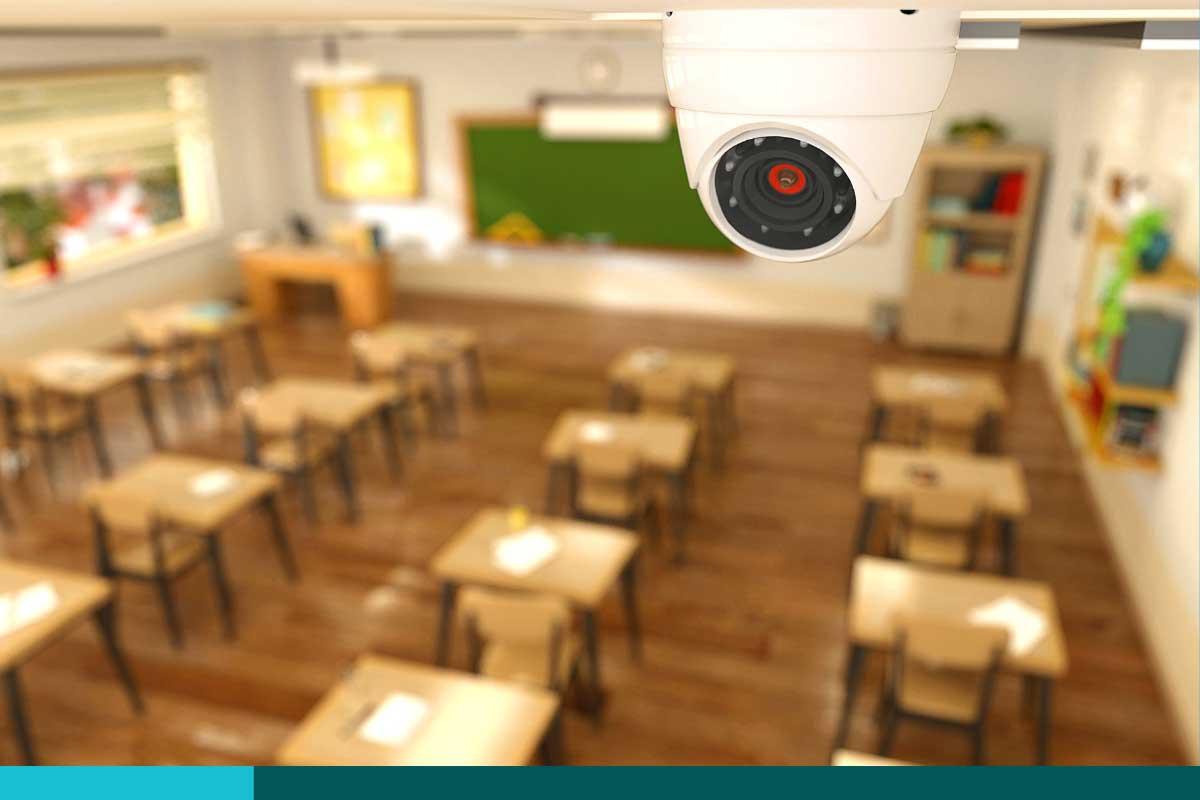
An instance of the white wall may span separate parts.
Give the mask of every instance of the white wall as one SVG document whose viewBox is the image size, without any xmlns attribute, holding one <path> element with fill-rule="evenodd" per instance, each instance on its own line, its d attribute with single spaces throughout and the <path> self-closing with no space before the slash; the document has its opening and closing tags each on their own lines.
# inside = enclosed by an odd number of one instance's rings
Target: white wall
<svg viewBox="0 0 1200 800">
<path fill-rule="evenodd" d="M 1047 195 L 1028 325 L 1030 347 L 1042 356 L 1048 372 L 1061 391 L 1063 357 L 1075 326 L 1074 305 L 1080 286 L 1087 237 L 1073 234 L 1070 222 L 1072 202 L 1082 190 L 1094 205 L 1101 201 L 1104 178 L 1115 168 L 1148 174 L 1177 187 L 1174 233 L 1179 251 L 1196 265 L 1200 201 L 1197 190 L 1200 102 L 1200 71 L 1196 54 L 1146 53 L 1119 49 L 1066 47 L 1056 87 L 1060 97 L 1054 149 L 1057 166 Z M 1200 544 L 1198 488 L 1200 477 L 1200 355 L 1197 351 L 1197 298 L 1193 295 L 1174 299 L 1191 315 L 1190 337 L 1177 381 L 1179 400 L 1165 421 L 1162 475 L 1105 467 L 1085 458 L 1088 476 L 1162 680 L 1192 760 L 1200 759 L 1200 667 L 1196 658 L 1200 648 Z M 1087 148 L 1095 146 L 1100 167 L 1090 184 L 1081 179 Z"/>
<path fill-rule="evenodd" d="M 474 250 L 441 264 L 402 264 L 397 275 L 401 286 L 530 297 L 540 299 L 850 325 L 863 325 L 874 300 L 903 294 L 910 244 L 911 202 L 901 201 L 895 210 L 889 237 L 880 245 L 858 246 L 822 262 L 790 266 L 751 258 L 728 259 L 621 252 L 612 255 L 518 254 L 490 261 Z M 387 214 L 396 228 L 446 251 L 464 237 L 463 198 L 456 119 L 462 115 L 530 113 L 534 96 L 544 92 L 580 93 L 579 64 L 584 53 L 600 46 L 617 54 L 621 65 L 620 93 L 664 94 L 660 48 L 656 40 L 559 39 L 416 39 L 374 38 L 347 42 L 341 47 L 344 58 L 373 62 L 386 74 L 415 78 L 419 82 L 429 191 L 426 199 L 410 205 L 358 211 L 371 215 Z M 949 118 L 986 111 L 1009 124 L 1017 140 L 1049 145 L 1052 137 L 1056 55 L 1044 48 L 1010 53 L 961 53 L 946 100 L 930 131 L 939 138 Z M 279 152 L 290 166 L 287 196 L 294 206 L 320 220 L 349 218 L 356 210 L 322 201 L 315 189 L 308 120 L 302 91 L 290 79 L 294 60 L 319 56 L 316 40 L 276 43 L 275 86 L 284 103 L 285 145 Z"/>
<path fill-rule="evenodd" d="M 230 249 L 230 235 L 245 228 L 271 223 L 278 217 L 278 179 L 267 172 L 274 163 L 261 155 L 272 143 L 259 138 L 259 131 L 273 129 L 272 110 L 261 79 L 270 74 L 264 62 L 269 53 L 254 41 L 191 42 L 176 40 L 101 38 L 5 38 L 0 49 L 0 70 L 29 70 L 108 64 L 148 63 L 173 59 L 196 59 L 208 64 L 214 140 L 223 224 L 208 237 L 168 253 L 138 259 L 133 265 L 92 273 L 46 288 L 8 292 L 0 289 L 0 350 L 8 358 L 51 346 L 112 341 L 123 330 L 122 313 L 126 308 L 174 299 L 207 297 L 235 292 L 239 284 Z"/>
</svg>

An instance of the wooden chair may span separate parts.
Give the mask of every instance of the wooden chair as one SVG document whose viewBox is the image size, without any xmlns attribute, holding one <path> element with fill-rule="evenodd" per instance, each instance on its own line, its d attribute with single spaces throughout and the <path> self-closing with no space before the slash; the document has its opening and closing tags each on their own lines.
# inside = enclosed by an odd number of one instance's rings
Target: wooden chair
<svg viewBox="0 0 1200 800">
<path fill-rule="evenodd" d="M 406 443 L 411 444 L 415 438 L 415 412 L 419 406 L 430 430 L 445 434 L 448 429 L 444 411 L 439 403 L 430 383 L 413 372 L 405 350 L 386 341 L 378 340 L 365 331 L 359 331 L 351 336 L 351 349 L 357 381 L 386 384 L 391 391 L 390 408 L 398 416 Z"/>
<path fill-rule="evenodd" d="M 648 532 L 657 536 L 658 528 L 654 523 L 653 514 L 655 509 L 652 497 L 646 490 L 640 456 L 635 448 L 615 443 L 582 442 L 576 447 L 574 458 L 576 485 L 572 507 L 573 516 L 581 520 L 619 526 L 639 533 Z"/>
<path fill-rule="evenodd" d="M 192 409 L 188 394 L 188 382 L 199 377 L 208 380 L 216 405 L 221 408 L 226 402 L 225 389 L 219 360 L 199 341 L 179 334 L 163 312 L 134 310 L 126 314 L 126 324 L 132 347 L 141 360 L 147 379 L 165 384 L 170 392 L 177 416 L 182 421 L 190 420 Z"/>
<path fill-rule="evenodd" d="M 899 720 L 908 719 L 944 725 L 964 730 L 971 736 L 974 764 L 983 764 L 985 760 L 985 725 L 991 702 L 995 674 L 1007 643 L 1006 632 L 1001 628 L 974 626 L 960 621 L 924 616 L 911 616 L 898 621 L 897 639 L 890 662 L 883 699 L 883 723 L 879 753 L 886 756 L 890 753 Z"/>
<path fill-rule="evenodd" d="M 171 644 L 177 648 L 183 646 L 183 633 L 171 589 L 171 583 L 207 560 L 209 564 L 225 634 L 231 639 L 235 636 L 231 595 L 215 539 L 212 535 L 178 529 L 155 512 L 152 499 L 141 494 L 99 486 L 87 492 L 87 503 L 92 522 L 96 560 L 99 573 L 109 579 L 128 579 L 154 583 L 160 599 Z"/>
<path fill-rule="evenodd" d="M 505 592 L 479 587 L 468 587 L 461 592 L 460 607 L 467 634 L 470 671 L 495 679 L 527 684 L 565 695 L 577 677 L 583 641 L 571 630 L 571 610 L 566 600 L 551 596 Z M 563 731 L 560 711 L 555 717 L 546 738 L 545 759 L 551 763 L 561 763 L 563 759 Z M 590 676 L 593 693 L 598 691 L 594 676 Z M 594 704 L 591 711 L 598 714 L 599 704 Z"/>
<path fill-rule="evenodd" d="M 935 487 L 923 487 L 911 490 L 897 505 L 895 523 L 892 527 L 890 549 L 892 557 L 944 568 L 969 570 L 975 567 L 979 536 L 983 525 L 984 511 L 982 500 L 978 493 Z"/>
<path fill-rule="evenodd" d="M 348 517 L 355 517 L 353 477 L 333 434 L 308 420 L 300 410 L 287 403 L 265 400 L 256 390 L 246 389 L 239 395 L 239 409 L 242 422 L 244 459 L 248 464 L 273 471 L 296 483 L 306 517 L 312 525 L 319 519 L 313 476 L 321 466 L 330 466 L 336 475 L 345 501 Z"/>
<path fill-rule="evenodd" d="M 973 452 L 979 449 L 981 430 L 987 415 L 987 410 L 983 405 L 969 398 L 949 397 L 932 397 L 924 403 L 918 425 L 919 443 L 926 448 L 966 452 Z"/>
<path fill-rule="evenodd" d="M 28 369 L 21 365 L 8 365 L 0 368 L 0 396 L 7 441 L 17 448 L 24 439 L 36 442 L 51 491 L 58 492 L 58 450 L 62 444 L 80 435 L 89 435 L 89 421 L 85 405 L 81 400 L 54 392 L 42 386 Z"/>
</svg>

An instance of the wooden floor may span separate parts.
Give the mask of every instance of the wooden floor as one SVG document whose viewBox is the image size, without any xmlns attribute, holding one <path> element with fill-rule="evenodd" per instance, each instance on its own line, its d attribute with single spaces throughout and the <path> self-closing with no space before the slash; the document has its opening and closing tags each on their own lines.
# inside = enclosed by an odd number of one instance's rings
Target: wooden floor
<svg viewBox="0 0 1200 800">
<path fill-rule="evenodd" d="M 472 324 L 481 330 L 491 408 L 468 416 L 458 439 L 422 441 L 401 484 L 389 482 L 381 454 L 369 443 L 359 450 L 364 515 L 359 525 L 345 525 L 331 480 L 324 490 L 320 528 L 306 528 L 289 496 L 289 522 L 304 575 L 300 585 L 286 584 L 265 533 L 253 517 L 229 529 L 224 539 L 240 629 L 236 643 L 221 638 L 210 583 L 201 569 L 178 587 L 188 640 L 182 652 L 169 648 L 155 597 L 145 586 L 121 587 L 121 632 L 148 700 L 148 715 L 134 718 L 89 626 L 82 627 L 35 658 L 23 672 L 36 743 L 44 763 L 269 763 L 279 743 L 359 653 L 368 651 L 425 662 L 432 658 L 437 589 L 423 572 L 434 551 L 483 503 L 541 505 L 544 482 L 541 442 L 560 410 L 604 404 L 606 364 L 626 345 L 650 343 L 714 349 L 732 354 L 739 361 L 742 432 L 723 475 L 700 470 L 689 564 L 674 567 L 660 554 L 645 558 L 641 599 L 646 641 L 644 664 L 630 663 L 616 597 L 602 613 L 603 663 L 610 701 L 601 727 L 573 713 L 567 719 L 567 756 L 575 764 L 818 764 L 827 761 L 841 698 L 846 577 L 857 508 L 858 444 L 866 419 L 868 374 L 873 364 L 924 359 L 873 343 L 863 334 L 407 295 L 401 302 L 402 317 Z M 1014 400 L 1002 447 L 1024 462 L 1034 510 L 1019 539 L 1022 573 L 1054 583 L 1063 616 L 1072 667 L 1056 694 L 1052 760 L 1060 764 L 1177 763 L 1182 757 L 1092 504 L 1041 373 L 1031 362 L 993 364 Z M 37 469 L 9 490 L 20 526 L 13 536 L 0 534 L 0 553 L 8 557 L 91 570 L 90 535 L 76 501 L 80 484 L 94 473 L 86 461 L 54 503 Z M 350 376 L 344 336 L 331 317 L 317 316 L 266 331 L 267 348 L 277 374 Z M 992 763 L 1024 765 L 1033 761 L 1033 720 L 1020 715 L 1018 679 L 1001 678 L 989 730 Z M 179 430 L 162 403 L 174 450 L 234 459 L 240 454 L 236 429 L 209 407 L 189 427 Z M 967 763 L 966 737 L 913 724 L 901 727 L 894 756 L 929 763 Z M 114 398 L 103 405 L 120 466 L 135 463 L 149 448 L 131 399 Z M 867 674 L 849 746 L 874 749 L 876 670 Z M 0 721 L 0 764 L 16 761 L 16 751 L 5 714 Z M 245 382 L 248 367 L 234 346 L 234 373 Z"/>
</svg>

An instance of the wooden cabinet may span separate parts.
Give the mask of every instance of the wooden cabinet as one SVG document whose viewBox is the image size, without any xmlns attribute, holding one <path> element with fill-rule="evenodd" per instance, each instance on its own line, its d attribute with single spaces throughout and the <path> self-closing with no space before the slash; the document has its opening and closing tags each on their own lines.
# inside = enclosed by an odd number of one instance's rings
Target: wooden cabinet
<svg viewBox="0 0 1200 800">
<path fill-rule="evenodd" d="M 929 146 L 923 153 L 912 181 L 918 197 L 917 221 L 908 290 L 901 318 L 901 340 L 911 346 L 996 354 L 1008 352 L 1014 343 L 1027 278 L 1029 249 L 1038 206 L 1044 157 L 1040 149 L 1020 146 L 981 148 L 962 146 Z"/>
</svg>

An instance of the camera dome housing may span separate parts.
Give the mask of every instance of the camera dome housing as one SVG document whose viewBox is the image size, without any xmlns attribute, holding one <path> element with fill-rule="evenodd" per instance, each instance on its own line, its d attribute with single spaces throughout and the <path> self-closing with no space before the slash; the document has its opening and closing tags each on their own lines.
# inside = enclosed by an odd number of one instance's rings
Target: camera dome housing
<svg viewBox="0 0 1200 800">
<path fill-rule="evenodd" d="M 840 251 L 867 234 L 906 187 L 935 111 L 943 98 L 953 70 L 959 26 L 959 11 L 759 9 L 678 11 L 667 14 L 663 26 L 665 79 L 676 116 L 688 178 L 713 222 L 737 245 L 755 254 L 781 261 L 809 261 Z"/>
</svg>

